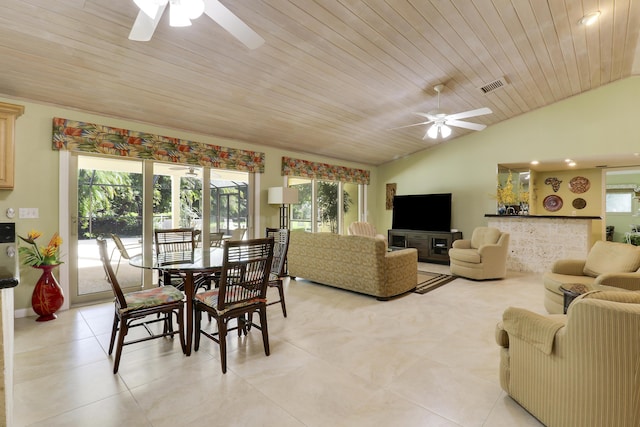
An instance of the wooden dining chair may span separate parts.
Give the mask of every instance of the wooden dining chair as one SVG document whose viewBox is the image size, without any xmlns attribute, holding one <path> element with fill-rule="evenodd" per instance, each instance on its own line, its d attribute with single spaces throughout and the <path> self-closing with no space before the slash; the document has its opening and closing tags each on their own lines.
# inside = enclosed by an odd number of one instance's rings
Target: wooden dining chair
<svg viewBox="0 0 640 427">
<path fill-rule="evenodd" d="M 161 259 L 161 254 L 173 254 L 180 255 L 184 263 L 192 262 L 193 258 L 193 254 L 196 246 L 196 231 L 192 228 L 177 228 L 173 229 L 154 229 L 154 239 L 157 258 Z M 184 288 L 184 275 L 177 273 L 170 273 L 166 272 L 159 275 L 159 287 L 169 283 L 182 291 Z M 171 255 L 172 264 L 178 263 L 180 260 Z"/>
<path fill-rule="evenodd" d="M 283 285 L 284 279 L 287 275 L 286 270 L 286 259 L 288 250 L 290 233 L 288 229 L 284 228 L 266 228 L 266 238 L 272 237 L 274 240 L 274 254 L 269 276 L 268 286 L 277 289 L 279 294 L 279 300 L 271 301 L 266 305 L 271 305 L 280 303 L 284 317 L 287 317 L 286 306 Z"/>
<path fill-rule="evenodd" d="M 273 258 L 273 250 L 274 242 L 273 238 L 264 238 L 245 241 L 231 241 L 226 243 L 224 247 L 223 264 L 218 288 L 196 294 L 193 301 L 195 319 L 196 333 L 194 339 L 194 350 L 198 351 L 201 334 L 219 344 L 222 373 L 227 372 L 226 336 L 229 331 L 237 330 L 239 336 L 247 334 L 250 321 L 251 326 L 261 330 L 265 354 L 270 355 L 266 309 L 266 295 L 270 270 Z M 216 320 L 217 329 L 210 331 L 202 328 L 202 313 L 206 313 Z M 259 325 L 252 323 L 252 316 L 253 312 L 258 312 L 260 321 Z M 237 326 L 228 328 L 228 321 L 237 319 Z"/>
<path fill-rule="evenodd" d="M 98 238 L 97 242 L 102 263 L 115 297 L 115 310 L 108 354 L 112 355 L 116 337 L 118 336 L 113 370 L 114 374 L 118 372 L 123 346 L 164 337 L 172 337 L 178 333 L 183 353 L 187 353 L 184 334 L 183 308 L 184 304 L 183 295 L 181 291 L 170 285 L 124 294 L 113 271 L 107 252 L 107 241 L 103 238 Z M 141 326 L 145 328 L 149 335 L 128 341 L 124 341 L 130 329 Z M 162 332 L 153 332 L 151 325 L 159 322 L 163 323 Z M 173 317 L 175 313 L 178 325 L 178 332 L 173 329 Z M 152 315 L 157 317 L 147 318 Z"/>
</svg>

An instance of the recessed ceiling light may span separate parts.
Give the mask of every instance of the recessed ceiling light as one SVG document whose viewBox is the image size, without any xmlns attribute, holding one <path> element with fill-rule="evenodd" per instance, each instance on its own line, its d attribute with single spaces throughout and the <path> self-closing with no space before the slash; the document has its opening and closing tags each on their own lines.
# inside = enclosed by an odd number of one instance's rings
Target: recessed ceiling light
<svg viewBox="0 0 640 427">
<path fill-rule="evenodd" d="M 573 161 L 571 159 L 567 158 L 566 160 L 565 158 L 565 163 L 570 163 Z"/>
<path fill-rule="evenodd" d="M 596 11 L 584 15 L 578 22 L 578 23 L 582 25 L 589 26 L 596 22 L 601 14 L 601 12 L 600 11 Z"/>
<path fill-rule="evenodd" d="M 535 160 L 534 160 L 529 163 L 532 165 L 538 165 L 539 163 L 539 161 Z"/>
<path fill-rule="evenodd" d="M 572 167 L 576 166 L 576 163 L 574 161 L 570 161 L 569 163 L 568 161 L 568 166 Z"/>
</svg>

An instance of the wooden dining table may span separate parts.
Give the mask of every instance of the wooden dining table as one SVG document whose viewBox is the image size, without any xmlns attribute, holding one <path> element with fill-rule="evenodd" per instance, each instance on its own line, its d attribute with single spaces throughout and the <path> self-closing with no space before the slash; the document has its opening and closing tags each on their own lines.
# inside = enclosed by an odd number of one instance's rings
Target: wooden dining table
<svg viewBox="0 0 640 427">
<path fill-rule="evenodd" d="M 223 263 L 223 248 L 218 247 L 206 248 L 199 247 L 191 251 L 166 252 L 159 254 L 153 253 L 152 257 L 144 257 L 142 254 L 130 257 L 129 264 L 135 267 L 158 270 L 160 274 L 180 274 L 184 276 L 184 292 L 186 297 L 185 326 L 186 355 L 190 357 L 194 333 L 193 300 L 196 290 L 195 284 L 197 279 L 206 275 L 210 275 L 220 271 Z"/>
</svg>

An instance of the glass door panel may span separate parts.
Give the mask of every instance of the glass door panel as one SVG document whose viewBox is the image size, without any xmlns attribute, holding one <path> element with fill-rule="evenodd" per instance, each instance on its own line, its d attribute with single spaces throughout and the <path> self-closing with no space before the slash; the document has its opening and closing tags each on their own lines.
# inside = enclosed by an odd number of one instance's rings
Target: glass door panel
<svg viewBox="0 0 640 427">
<path fill-rule="evenodd" d="M 308 179 L 290 177 L 288 180 L 288 187 L 298 188 L 298 204 L 294 204 L 290 206 L 290 230 L 302 229 L 309 232 L 313 231 L 312 222 L 313 199 L 312 194 L 312 180 Z"/>
<path fill-rule="evenodd" d="M 248 192 L 249 174 L 245 172 L 241 172 L 225 170 L 212 170 L 210 182 L 210 202 L 211 206 L 210 213 L 210 232 L 222 232 L 226 235 L 230 235 L 232 231 L 238 228 L 248 229 Z"/>
<path fill-rule="evenodd" d="M 359 204 L 358 193 L 359 185 L 352 183 L 343 183 L 343 208 L 344 212 L 342 234 L 348 234 L 348 228 L 351 223 L 358 221 L 359 215 L 358 208 Z"/>
<path fill-rule="evenodd" d="M 327 181 L 317 181 L 317 189 L 316 206 L 318 222 L 316 232 L 327 232 L 338 233 L 338 192 L 339 186 L 337 182 Z"/>
<path fill-rule="evenodd" d="M 70 244 L 70 285 L 72 302 L 86 302 L 112 296 L 111 286 L 107 281 L 99 256 L 96 238 L 101 235 L 107 239 L 111 262 L 121 287 L 131 290 L 139 289 L 141 282 L 141 270 L 130 266 L 117 247 L 111 235 L 119 237 L 123 243 L 128 254 L 133 255 L 140 253 L 142 232 L 142 162 L 80 155 L 76 155 L 72 161 L 76 167 L 75 191 L 69 193 L 75 195 L 73 208 L 77 221 L 72 221 L 72 240 Z"/>
</svg>

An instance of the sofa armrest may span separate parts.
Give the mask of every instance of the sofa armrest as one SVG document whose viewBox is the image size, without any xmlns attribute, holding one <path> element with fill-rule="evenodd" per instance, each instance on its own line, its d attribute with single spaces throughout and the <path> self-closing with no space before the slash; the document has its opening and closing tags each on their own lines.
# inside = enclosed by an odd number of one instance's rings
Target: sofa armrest
<svg viewBox="0 0 640 427">
<path fill-rule="evenodd" d="M 465 249 L 470 249 L 471 247 L 471 240 L 459 239 L 458 240 L 454 240 L 452 243 L 452 248 Z"/>
<path fill-rule="evenodd" d="M 584 267 L 586 263 L 586 260 L 570 259 L 557 260 L 553 265 L 551 272 L 554 273 L 569 275 L 578 276 L 584 276 Z"/>
<path fill-rule="evenodd" d="M 410 290 L 416 286 L 417 259 L 418 259 L 417 249 L 413 248 L 409 248 L 385 253 L 384 261 L 385 265 L 385 280 L 387 289 L 392 290 L 400 290 L 396 294 Z"/>
<path fill-rule="evenodd" d="M 629 273 L 605 273 L 600 275 L 595 279 L 594 284 L 596 288 L 603 286 L 633 291 L 640 291 L 640 272 L 633 272 Z"/>
<path fill-rule="evenodd" d="M 503 324 L 504 329 L 508 334 L 518 338 L 532 345 L 533 347 L 547 355 L 551 354 L 556 333 L 566 325 L 566 316 L 545 316 L 520 308 L 509 307 L 503 314 Z"/>
<path fill-rule="evenodd" d="M 496 342 L 500 347 L 505 348 L 509 348 L 509 339 L 508 334 L 504 328 L 504 324 L 501 320 L 496 326 L 495 332 L 495 336 Z"/>
<path fill-rule="evenodd" d="M 502 253 L 506 252 L 507 248 L 501 245 L 495 244 L 486 244 L 478 247 L 478 252 L 484 261 L 485 257 L 492 258 Z"/>
</svg>

